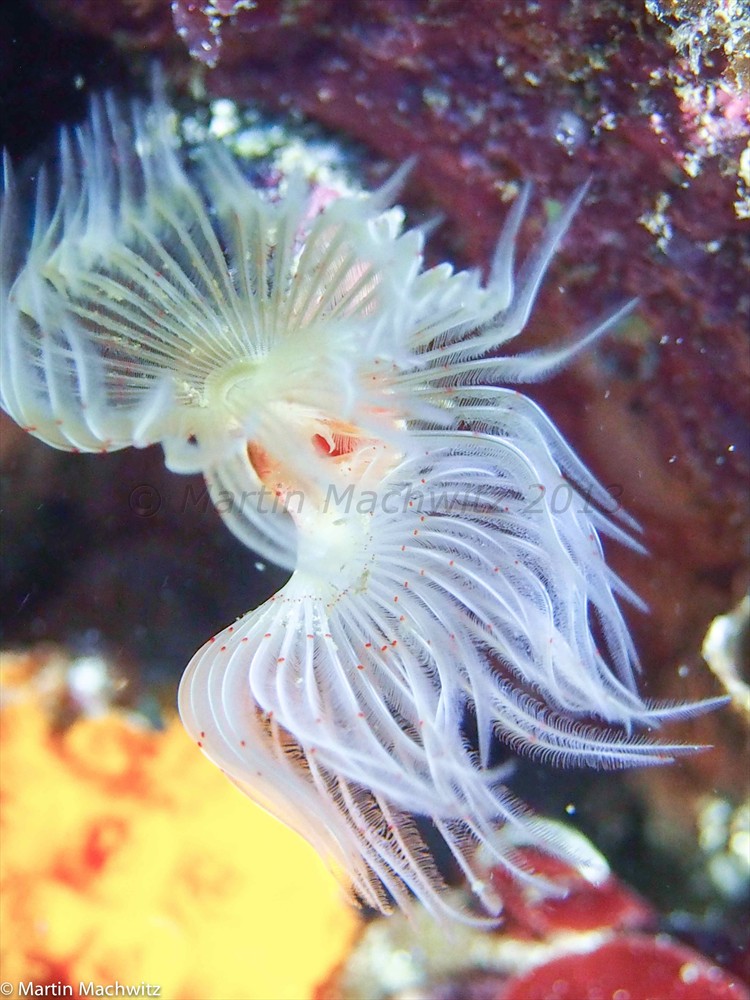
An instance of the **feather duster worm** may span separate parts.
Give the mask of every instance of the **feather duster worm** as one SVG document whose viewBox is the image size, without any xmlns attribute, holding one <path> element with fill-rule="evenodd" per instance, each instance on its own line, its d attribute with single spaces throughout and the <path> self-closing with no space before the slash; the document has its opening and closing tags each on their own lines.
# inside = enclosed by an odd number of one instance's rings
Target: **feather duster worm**
<svg viewBox="0 0 750 1000">
<path fill-rule="evenodd" d="M 127 115 L 108 97 L 95 101 L 88 122 L 61 137 L 58 198 L 51 204 L 46 177 L 40 177 L 30 245 L 19 259 L 18 198 L 7 156 L 0 228 L 1 405 L 26 429 L 58 448 L 96 451 L 161 442 L 170 469 L 202 472 L 230 528 L 255 551 L 294 571 L 283 591 L 214 638 L 192 659 L 178 696 L 185 726 L 205 752 L 246 792 L 310 840 L 349 879 L 362 899 L 382 909 L 416 895 L 436 914 L 450 911 L 436 867 L 412 817 L 430 818 L 490 914 L 499 910 L 476 859 L 476 844 L 520 877 L 533 878 L 517 858 L 513 842 L 533 842 L 595 875 L 602 865 L 580 839 L 529 815 L 506 787 L 509 769 L 489 766 L 493 737 L 552 762 L 612 767 L 664 762 L 690 747 L 653 744 L 632 732 L 705 707 L 650 706 L 635 690 L 636 656 L 615 596 L 633 597 L 604 563 L 598 532 L 633 545 L 624 516 L 619 525 L 600 510 L 608 498 L 535 404 L 502 384 L 542 378 L 618 320 L 621 309 L 561 352 L 496 356 L 524 327 L 545 270 L 583 195 L 574 196 L 516 278 L 513 250 L 529 192 L 524 190 L 510 211 L 488 279 L 444 265 L 423 270 L 421 231 L 403 231 L 403 213 L 389 205 L 400 177 L 378 192 L 338 198 L 315 215 L 302 180 L 275 199 L 254 190 L 224 148 L 207 144 L 188 173 L 168 125 L 170 112 L 160 97 L 151 111 L 136 103 Z M 529 486 L 548 491 L 573 482 L 578 500 L 561 511 L 529 505 Z M 466 716 L 476 714 L 477 745 L 466 740 Z"/>
</svg>

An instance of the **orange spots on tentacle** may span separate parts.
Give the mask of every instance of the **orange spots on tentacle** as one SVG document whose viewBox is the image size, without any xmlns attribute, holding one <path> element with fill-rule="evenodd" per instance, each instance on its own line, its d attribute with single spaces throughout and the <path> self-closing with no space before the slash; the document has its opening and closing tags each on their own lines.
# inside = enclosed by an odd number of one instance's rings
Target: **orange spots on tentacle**
<svg viewBox="0 0 750 1000">
<path fill-rule="evenodd" d="M 332 434 L 329 440 L 322 434 L 317 433 L 312 436 L 312 442 L 315 449 L 318 454 L 325 457 L 339 457 L 350 453 L 356 449 L 358 440 L 357 438 L 340 434 Z"/>
<path fill-rule="evenodd" d="M 259 478 L 263 483 L 267 483 L 277 465 L 267 451 L 255 442 L 249 441 L 247 447 L 247 452 L 249 460 Z"/>
<path fill-rule="evenodd" d="M 325 458 L 337 459 L 351 454 L 368 445 L 375 446 L 382 443 L 375 439 L 364 436 L 361 428 L 353 424 L 336 420 L 323 420 L 317 422 L 317 429 L 311 438 L 313 446 L 318 454 Z M 379 407 L 374 412 L 381 412 Z"/>
</svg>

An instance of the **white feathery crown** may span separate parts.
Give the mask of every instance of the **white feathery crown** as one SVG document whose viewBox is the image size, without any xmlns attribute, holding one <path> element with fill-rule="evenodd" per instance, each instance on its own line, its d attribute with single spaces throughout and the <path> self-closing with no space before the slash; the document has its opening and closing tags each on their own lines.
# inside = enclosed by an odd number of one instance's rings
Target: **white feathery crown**
<svg viewBox="0 0 750 1000">
<path fill-rule="evenodd" d="M 487 878 L 487 860 L 534 880 L 515 845 L 530 842 L 597 878 L 607 867 L 581 837 L 531 815 L 508 789 L 511 767 L 490 764 L 494 739 L 553 763 L 616 767 L 664 762 L 695 747 L 654 743 L 637 733 L 718 703 L 676 706 L 645 703 L 636 689 L 637 658 L 616 598 L 637 599 L 604 563 L 600 533 L 632 546 L 633 522 L 606 514 L 608 497 L 537 405 L 506 384 L 540 379 L 619 321 L 628 304 L 560 351 L 498 355 L 524 329 L 544 273 L 586 191 L 576 193 L 516 275 L 513 251 L 530 192 L 523 188 L 509 213 L 487 281 L 445 265 L 424 269 L 422 231 L 405 229 L 402 210 L 390 206 L 402 173 L 377 193 L 342 196 L 315 213 L 305 181 L 292 178 L 284 195 L 255 191 L 225 147 L 207 143 L 187 166 L 169 125 L 170 110 L 159 94 L 150 109 L 136 101 L 127 112 L 110 96 L 94 100 L 88 121 L 61 134 L 56 197 L 46 174 L 39 178 L 30 240 L 23 240 L 19 199 L 7 154 L 0 222 L 0 402 L 17 423 L 56 448 L 103 451 L 160 442 L 172 471 L 202 472 L 229 528 L 255 552 L 293 571 L 281 592 L 211 639 L 193 658 L 181 683 L 178 706 L 189 734 L 238 786 L 309 840 L 368 904 L 384 910 L 417 897 L 437 916 L 482 920 L 452 907 L 415 816 L 430 819 L 491 918 L 501 909 Z M 563 488 L 571 502 L 554 508 L 543 499 Z M 476 745 L 466 736 L 469 715 L 476 717 Z"/>
</svg>

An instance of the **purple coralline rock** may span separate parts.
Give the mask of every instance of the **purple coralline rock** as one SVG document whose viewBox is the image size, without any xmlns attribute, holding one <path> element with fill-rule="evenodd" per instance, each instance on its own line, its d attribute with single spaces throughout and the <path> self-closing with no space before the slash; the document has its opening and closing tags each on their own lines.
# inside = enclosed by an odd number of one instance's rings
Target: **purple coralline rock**
<svg viewBox="0 0 750 1000">
<path fill-rule="evenodd" d="M 191 57 L 211 68 L 228 57 L 240 60 L 250 57 L 268 60 L 273 63 L 294 58 L 317 35 L 316 26 L 322 25 L 332 12 L 337 0 L 245 0 L 208 0 L 208 2 L 174 2 L 172 8 L 175 30 L 188 49 Z M 224 53 L 225 39 L 232 53 Z"/>
<path fill-rule="evenodd" d="M 37 6 L 46 12 L 51 19 L 63 27 L 66 23 L 84 33 L 115 40 L 120 46 L 145 50 L 158 49 L 167 45 L 175 33 L 169 3 L 164 0 L 116 0 L 104 4 L 98 0 L 43 0 Z"/>
</svg>

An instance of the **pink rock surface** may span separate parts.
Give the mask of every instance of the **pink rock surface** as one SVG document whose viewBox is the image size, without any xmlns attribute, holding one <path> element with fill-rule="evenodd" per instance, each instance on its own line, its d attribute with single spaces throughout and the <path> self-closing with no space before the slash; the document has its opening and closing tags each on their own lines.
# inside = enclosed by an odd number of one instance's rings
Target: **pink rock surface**
<svg viewBox="0 0 750 1000">
<path fill-rule="evenodd" d="M 748 1000 L 750 991 L 736 979 L 692 950 L 681 945 L 664 935 L 649 937 L 644 935 L 628 934 L 614 939 L 587 953 L 567 955 L 553 960 L 506 984 L 495 995 L 495 1000 Z"/>
</svg>

